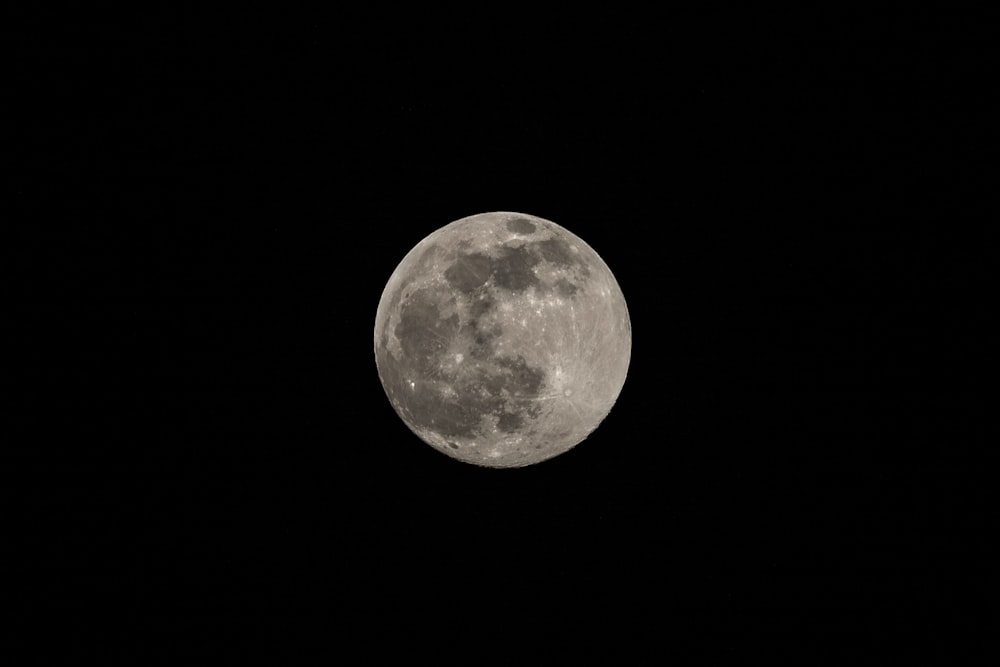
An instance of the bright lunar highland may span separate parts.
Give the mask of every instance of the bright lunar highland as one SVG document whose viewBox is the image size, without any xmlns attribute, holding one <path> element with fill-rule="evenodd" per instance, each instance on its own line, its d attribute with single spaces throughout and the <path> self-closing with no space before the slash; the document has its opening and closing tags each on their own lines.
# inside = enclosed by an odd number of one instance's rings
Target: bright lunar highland
<svg viewBox="0 0 1000 667">
<path fill-rule="evenodd" d="M 491 212 L 463 218 L 438 229 L 415 246 L 403 259 L 388 280 L 377 310 L 374 333 L 376 365 L 386 394 L 395 411 L 417 436 L 439 451 L 464 462 L 491 467 L 518 467 L 537 463 L 565 452 L 584 440 L 607 417 L 625 382 L 631 351 L 631 327 L 624 296 L 608 265 L 584 241 L 555 223 L 530 215 L 506 212 Z"/>
</svg>

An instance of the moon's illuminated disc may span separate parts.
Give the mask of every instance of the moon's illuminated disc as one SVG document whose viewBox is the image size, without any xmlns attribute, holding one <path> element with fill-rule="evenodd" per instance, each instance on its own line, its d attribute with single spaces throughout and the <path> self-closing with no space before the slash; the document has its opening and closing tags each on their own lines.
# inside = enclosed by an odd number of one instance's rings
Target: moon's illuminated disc
<svg viewBox="0 0 1000 667">
<path fill-rule="evenodd" d="M 609 413 L 624 384 L 630 360 L 631 326 L 624 297 L 608 266 L 583 240 L 553 222 L 523 213 L 489 212 L 457 220 L 430 234 L 406 255 L 390 277 L 379 303 L 375 324 L 375 358 L 382 384 L 393 408 L 412 431 L 432 447 L 462 461 L 490 467 L 519 467 L 539 462 L 565 452 L 585 439 Z"/>
</svg>

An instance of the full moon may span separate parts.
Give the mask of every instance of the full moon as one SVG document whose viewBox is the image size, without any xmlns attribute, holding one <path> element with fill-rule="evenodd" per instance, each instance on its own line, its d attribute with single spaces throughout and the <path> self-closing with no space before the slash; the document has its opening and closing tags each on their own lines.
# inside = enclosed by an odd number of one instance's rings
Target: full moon
<svg viewBox="0 0 1000 667">
<path fill-rule="evenodd" d="M 400 418 L 423 442 L 460 461 L 495 468 L 522 467 L 546 460 L 570 450 L 594 431 L 610 412 L 625 382 L 631 354 L 631 326 L 624 296 L 610 269 L 592 248 L 568 230 L 548 220 L 521 213 L 491 212 L 463 218 L 438 229 L 422 240 L 402 259 L 385 286 L 377 310 L 374 333 L 376 366 L 387 397 Z"/>
</svg>

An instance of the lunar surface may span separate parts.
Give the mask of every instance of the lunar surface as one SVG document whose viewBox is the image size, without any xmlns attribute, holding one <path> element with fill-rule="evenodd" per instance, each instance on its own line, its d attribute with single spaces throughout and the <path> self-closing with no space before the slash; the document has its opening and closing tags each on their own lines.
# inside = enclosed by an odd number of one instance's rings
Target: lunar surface
<svg viewBox="0 0 1000 667">
<path fill-rule="evenodd" d="M 608 266 L 584 241 L 553 222 L 523 213 L 491 212 L 460 219 L 430 234 L 406 255 L 390 277 L 378 306 L 374 330 L 376 367 L 390 403 L 409 428 L 426 443 L 457 460 L 489 467 L 518 467 L 534 464 L 565 452 L 584 440 L 606 417 L 620 394 L 627 374 L 631 348 L 631 326 L 624 297 Z"/>
</svg>

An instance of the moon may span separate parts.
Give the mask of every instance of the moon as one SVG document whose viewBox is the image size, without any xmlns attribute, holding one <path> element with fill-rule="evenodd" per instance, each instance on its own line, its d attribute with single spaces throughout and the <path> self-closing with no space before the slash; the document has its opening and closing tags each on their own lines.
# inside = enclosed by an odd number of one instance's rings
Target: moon
<svg viewBox="0 0 1000 667">
<path fill-rule="evenodd" d="M 589 245 L 563 227 L 536 216 L 510 212 L 490 212 L 466 217 L 441 227 L 422 240 L 403 258 L 386 284 L 377 309 L 374 332 L 376 367 L 389 402 L 408 428 L 429 446 L 460 461 L 493 468 L 513 468 L 539 463 L 570 450 L 594 431 L 610 412 L 624 386 L 631 355 L 631 326 L 624 296 L 609 267 Z"/>
</svg>

